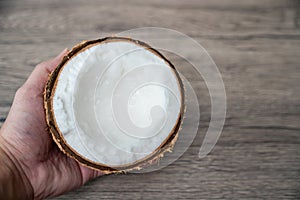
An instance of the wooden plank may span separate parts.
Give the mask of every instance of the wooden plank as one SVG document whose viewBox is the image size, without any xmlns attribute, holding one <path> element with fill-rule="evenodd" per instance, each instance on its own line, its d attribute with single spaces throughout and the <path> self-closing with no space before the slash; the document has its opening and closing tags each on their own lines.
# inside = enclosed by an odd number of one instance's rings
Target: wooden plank
<svg viewBox="0 0 300 200">
<path fill-rule="evenodd" d="M 169 199 L 258 199 L 300 199 L 300 193 L 300 125 L 300 95 L 299 90 L 300 70 L 299 59 L 300 53 L 299 4 L 297 0 L 281 1 L 261 0 L 239 1 L 230 0 L 222 1 L 125 1 L 101 1 L 91 0 L 60 1 L 56 0 L 44 2 L 33 0 L 21 1 L 5 0 L 0 3 L 0 125 L 4 121 L 11 105 L 15 91 L 22 85 L 36 64 L 55 55 L 66 47 L 71 47 L 82 40 L 96 38 L 132 28 L 146 26 L 154 26 L 171 28 L 190 35 L 206 48 L 220 69 L 226 88 L 228 105 L 226 123 L 220 139 L 212 153 L 200 161 L 197 155 L 210 118 L 210 104 L 209 97 L 204 81 L 191 71 L 186 70 L 184 74 L 188 77 L 200 98 L 201 117 L 199 133 L 192 145 L 182 157 L 170 166 L 159 171 L 147 174 L 138 174 L 116 175 L 102 177 L 68 194 L 54 199 L 152 199 L 156 198 Z M 171 56 L 177 66 L 185 63 Z"/>
</svg>

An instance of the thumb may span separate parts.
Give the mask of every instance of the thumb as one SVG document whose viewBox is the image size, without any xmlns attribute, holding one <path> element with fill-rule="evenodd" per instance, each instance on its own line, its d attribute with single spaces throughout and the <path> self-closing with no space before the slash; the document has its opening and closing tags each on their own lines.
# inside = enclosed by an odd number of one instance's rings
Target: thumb
<svg viewBox="0 0 300 200">
<path fill-rule="evenodd" d="M 68 50 L 67 48 L 65 49 L 54 58 L 47 61 L 46 60 L 45 68 L 46 66 L 46 70 L 48 70 L 48 73 L 51 73 L 58 65 L 61 61 L 66 54 L 67 56 Z"/>
<path fill-rule="evenodd" d="M 27 87 L 37 89 L 39 93 L 44 91 L 44 87 L 48 79 L 49 74 L 56 68 L 68 51 L 68 49 L 64 49 L 58 56 L 54 58 L 47 61 L 41 63 L 37 65 L 27 80 L 24 85 L 24 87 Z"/>
</svg>

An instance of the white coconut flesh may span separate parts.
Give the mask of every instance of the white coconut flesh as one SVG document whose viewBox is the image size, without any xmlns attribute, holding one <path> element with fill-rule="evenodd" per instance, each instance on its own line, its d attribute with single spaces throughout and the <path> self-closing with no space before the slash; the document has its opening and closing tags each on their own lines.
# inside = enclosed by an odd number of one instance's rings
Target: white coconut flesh
<svg viewBox="0 0 300 200">
<path fill-rule="evenodd" d="M 135 43 L 126 41 L 112 41 L 98 44 L 85 49 L 71 58 L 64 66 L 60 72 L 57 80 L 52 103 L 55 122 L 66 143 L 75 153 L 88 160 L 105 166 L 114 167 L 130 165 L 146 158 L 155 152 L 166 140 L 178 122 L 182 102 L 179 82 L 174 70 L 164 59 L 153 52 Z"/>
</svg>

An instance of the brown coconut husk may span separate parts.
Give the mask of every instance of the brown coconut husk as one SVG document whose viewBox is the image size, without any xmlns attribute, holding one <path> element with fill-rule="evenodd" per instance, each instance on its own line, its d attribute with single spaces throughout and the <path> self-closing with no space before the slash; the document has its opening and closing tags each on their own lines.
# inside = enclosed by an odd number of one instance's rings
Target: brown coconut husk
<svg viewBox="0 0 300 200">
<path fill-rule="evenodd" d="M 129 38 L 125 37 L 105 37 L 105 38 L 94 40 L 88 41 L 84 41 L 77 45 L 71 50 L 68 53 L 61 61 L 58 65 L 56 69 L 49 75 L 48 81 L 45 87 L 44 94 L 44 106 L 47 124 L 51 135 L 53 139 L 62 152 L 73 158 L 81 164 L 93 169 L 99 170 L 106 174 L 114 173 L 127 172 L 133 170 L 138 170 L 146 166 L 158 161 L 163 156 L 165 152 L 172 150 L 175 143 L 178 137 L 178 133 L 182 122 L 182 118 L 184 111 L 184 89 L 182 81 L 178 73 L 172 63 L 159 52 L 147 44 L 143 42 Z M 68 145 L 57 125 L 53 109 L 53 98 L 60 73 L 68 61 L 78 54 L 95 45 L 111 42 L 117 42 L 122 41 L 131 42 L 136 44 L 150 51 L 163 59 L 173 70 L 177 78 L 180 89 L 181 95 L 181 101 L 182 103 L 180 112 L 178 116 L 176 124 L 173 129 L 168 136 L 156 150 L 151 154 L 145 158 L 137 161 L 131 164 L 115 167 L 111 167 L 104 164 L 98 163 L 90 160 L 77 153 L 75 149 Z"/>
</svg>

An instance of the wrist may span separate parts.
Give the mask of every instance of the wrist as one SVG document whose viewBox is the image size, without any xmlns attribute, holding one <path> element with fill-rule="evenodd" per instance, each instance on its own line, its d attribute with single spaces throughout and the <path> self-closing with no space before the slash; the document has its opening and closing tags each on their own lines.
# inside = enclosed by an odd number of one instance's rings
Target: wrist
<svg viewBox="0 0 300 200">
<path fill-rule="evenodd" d="M 0 140 L 0 158 L 1 162 L 0 169 L 0 196 L 4 199 L 33 199 L 33 189 L 30 182 L 27 177 L 22 168 L 13 154 L 11 154 L 9 150 L 5 145 L 3 140 Z"/>
</svg>

